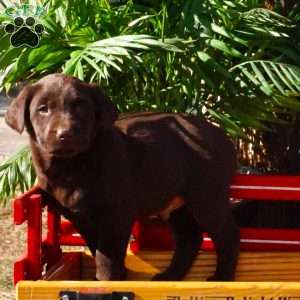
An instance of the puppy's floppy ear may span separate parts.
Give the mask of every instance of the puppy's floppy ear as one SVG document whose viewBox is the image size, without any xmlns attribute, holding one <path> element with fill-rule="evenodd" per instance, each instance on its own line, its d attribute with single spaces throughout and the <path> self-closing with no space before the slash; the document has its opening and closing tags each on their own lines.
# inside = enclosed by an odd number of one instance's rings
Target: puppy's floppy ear
<svg viewBox="0 0 300 300">
<path fill-rule="evenodd" d="M 96 113 L 99 124 L 100 127 L 108 129 L 108 128 L 112 127 L 113 124 L 118 117 L 118 113 L 116 105 L 112 102 L 110 98 L 106 95 L 102 89 L 97 86 L 93 84 L 90 84 L 89 86 L 92 92 L 92 96 L 95 104 Z"/>
<path fill-rule="evenodd" d="M 15 130 L 20 133 L 22 133 L 24 129 L 26 120 L 28 118 L 25 116 L 29 114 L 29 105 L 35 89 L 31 86 L 27 86 L 22 89 L 22 90 L 18 96 L 12 102 L 8 108 L 5 115 L 5 120 L 8 125 Z"/>
</svg>

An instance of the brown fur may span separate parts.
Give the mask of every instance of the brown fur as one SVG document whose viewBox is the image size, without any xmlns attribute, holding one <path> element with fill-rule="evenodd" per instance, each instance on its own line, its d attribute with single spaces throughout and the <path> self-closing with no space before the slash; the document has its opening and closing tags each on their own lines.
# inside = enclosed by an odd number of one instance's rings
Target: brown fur
<svg viewBox="0 0 300 300">
<path fill-rule="evenodd" d="M 164 113 L 144 113 L 128 114 L 118 117 L 117 109 L 104 93 L 98 87 L 84 83 L 77 79 L 60 74 L 53 74 L 45 77 L 33 85 L 25 87 L 8 109 L 6 120 L 10 126 L 21 133 L 25 126 L 29 134 L 33 160 L 40 186 L 55 199 L 54 202 L 62 213 L 74 223 L 86 241 L 96 259 L 97 275 L 98 280 L 121 279 L 125 276 L 124 258 L 132 224 L 134 219 L 157 214 L 167 218 L 174 235 L 176 246 L 174 256 L 168 269 L 164 272 L 155 276 L 155 280 L 177 280 L 183 277 L 196 257 L 202 238 L 203 231 L 207 231 L 215 243 L 218 256 L 217 267 L 213 280 L 233 280 L 238 255 L 239 231 L 232 218 L 228 197 L 229 185 L 235 170 L 236 161 L 234 147 L 222 130 L 191 115 Z"/>
</svg>

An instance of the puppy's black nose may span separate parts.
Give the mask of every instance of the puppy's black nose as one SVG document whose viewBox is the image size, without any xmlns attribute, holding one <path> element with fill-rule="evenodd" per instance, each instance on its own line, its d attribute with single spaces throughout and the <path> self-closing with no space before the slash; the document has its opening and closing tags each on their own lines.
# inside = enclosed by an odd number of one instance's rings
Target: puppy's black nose
<svg viewBox="0 0 300 300">
<path fill-rule="evenodd" d="M 63 141 L 67 141 L 72 139 L 73 137 L 74 139 L 74 132 L 73 130 L 65 129 L 57 129 L 56 135 L 58 140 Z"/>
</svg>

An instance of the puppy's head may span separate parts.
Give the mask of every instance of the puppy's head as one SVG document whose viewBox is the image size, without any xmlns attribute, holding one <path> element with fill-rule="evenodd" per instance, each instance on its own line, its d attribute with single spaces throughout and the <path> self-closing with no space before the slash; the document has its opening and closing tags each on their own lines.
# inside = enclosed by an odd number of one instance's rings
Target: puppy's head
<svg viewBox="0 0 300 300">
<path fill-rule="evenodd" d="M 93 85 L 87 84 L 75 78 L 61 74 L 52 74 L 43 78 L 33 85 L 26 86 L 8 108 L 5 118 L 8 125 L 20 133 L 26 128 L 30 136 L 42 150 L 50 155 L 60 157 L 69 157 L 74 156 L 86 150 L 99 130 L 106 130 L 112 126 L 117 117 L 117 109 L 101 89 Z"/>
</svg>

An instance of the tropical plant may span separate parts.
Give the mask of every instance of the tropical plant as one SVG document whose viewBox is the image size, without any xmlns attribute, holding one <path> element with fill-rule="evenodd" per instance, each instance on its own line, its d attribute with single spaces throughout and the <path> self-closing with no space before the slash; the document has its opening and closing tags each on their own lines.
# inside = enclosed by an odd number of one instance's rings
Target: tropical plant
<svg viewBox="0 0 300 300">
<path fill-rule="evenodd" d="M 244 0 L 240 1 L 198 0 L 175 1 L 167 0 L 160 2 L 152 0 L 126 1 L 91 0 L 76 0 L 70 1 L 50 0 L 40 1 L 34 0 L 31 4 L 41 4 L 45 9 L 45 14 L 40 20 L 46 28 L 38 48 L 12 48 L 9 43 L 9 37 L 1 28 L 0 53 L 0 70 L 4 71 L 0 84 L 7 91 L 17 82 L 35 80 L 48 73 L 57 71 L 76 76 L 87 81 L 99 82 L 117 105 L 120 111 L 156 110 L 161 111 L 190 112 L 223 126 L 231 135 L 246 138 L 245 129 L 250 127 L 260 130 L 270 130 L 272 123 L 286 124 L 290 115 L 299 111 L 300 107 L 297 97 L 300 97 L 300 39 L 299 22 L 300 10 L 297 3 L 286 17 L 276 12 L 263 8 L 264 1 Z M 5 14 L 2 18 L 3 25 L 9 20 Z M 9 163 L 3 170 L 10 169 Z M 4 193 L 0 185 L 0 195 Z"/>
<path fill-rule="evenodd" d="M 24 192 L 30 188 L 34 184 L 36 176 L 34 169 L 30 161 L 31 157 L 29 149 L 26 147 L 20 150 L 2 163 L 0 166 L 0 170 L 1 178 L 0 176 L 1 201 L 3 205 L 6 205 L 8 200 L 12 198 L 16 191 Z"/>
</svg>

